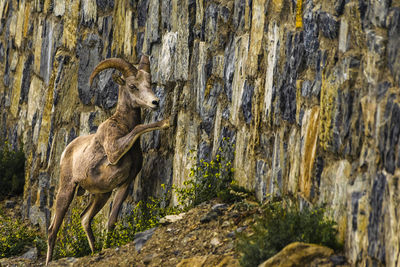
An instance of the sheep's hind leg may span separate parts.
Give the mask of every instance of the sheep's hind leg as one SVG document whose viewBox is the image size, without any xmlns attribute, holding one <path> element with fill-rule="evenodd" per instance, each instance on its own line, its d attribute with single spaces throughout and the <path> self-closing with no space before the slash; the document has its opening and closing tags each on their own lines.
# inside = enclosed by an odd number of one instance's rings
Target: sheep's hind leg
<svg viewBox="0 0 400 267">
<path fill-rule="evenodd" d="M 76 185 L 75 183 L 69 183 L 65 185 L 61 183 L 56 199 L 55 216 L 48 230 L 48 247 L 46 261 L 46 266 L 52 258 L 53 252 L 54 247 L 57 236 L 58 231 L 63 220 L 66 212 L 74 196 Z"/>
<path fill-rule="evenodd" d="M 94 253 L 95 249 L 95 240 L 91 225 L 92 220 L 94 217 L 101 209 L 105 204 L 109 198 L 111 194 L 111 192 L 106 193 L 98 194 L 93 194 L 91 198 L 92 198 L 91 201 L 87 207 L 82 213 L 81 216 L 81 220 L 82 226 L 87 236 L 92 253 Z"/>
</svg>

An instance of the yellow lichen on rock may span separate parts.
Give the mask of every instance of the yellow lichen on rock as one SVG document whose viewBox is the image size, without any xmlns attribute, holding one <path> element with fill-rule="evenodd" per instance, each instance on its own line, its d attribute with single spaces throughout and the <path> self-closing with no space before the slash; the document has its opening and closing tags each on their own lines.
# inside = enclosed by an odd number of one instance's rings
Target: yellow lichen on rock
<svg viewBox="0 0 400 267">
<path fill-rule="evenodd" d="M 24 38 L 28 37 L 28 30 L 30 25 L 31 19 L 31 3 L 29 2 L 27 2 L 25 8 L 24 22 L 23 29 L 23 36 Z"/>
<path fill-rule="evenodd" d="M 126 27 L 130 27 L 131 26 L 126 26 L 126 24 L 131 24 L 131 21 L 128 22 L 126 17 L 128 10 L 125 8 L 129 6 L 129 2 L 126 0 L 119 0 L 121 1 L 116 1 L 115 4 L 113 14 L 113 23 L 114 25 L 118 25 L 118 27 L 114 27 L 113 35 L 112 50 L 116 52 L 118 54 L 123 54 L 125 51 L 125 40 L 129 37 L 127 36 L 126 35 Z M 128 47 L 126 47 L 127 49 L 128 51 Z"/>
<path fill-rule="evenodd" d="M 22 74 L 23 70 L 23 66 L 22 62 L 24 62 L 24 56 L 22 56 L 18 58 L 18 62 L 16 66 L 16 71 L 14 75 L 14 79 L 15 79 L 12 89 L 11 105 L 10 110 L 11 114 L 15 117 L 17 117 L 18 116 L 19 104 L 21 89 Z M 14 53 L 18 53 L 16 50 Z"/>
<path fill-rule="evenodd" d="M 337 92 L 339 88 L 338 84 L 336 80 L 332 75 L 326 79 L 322 79 L 321 95 L 320 100 L 320 105 L 321 109 L 320 112 L 320 125 L 319 138 L 321 147 L 325 150 L 327 150 L 331 144 L 333 133 L 332 134 L 333 122 L 333 113 L 335 109 L 335 103 Z"/>
<path fill-rule="evenodd" d="M 15 44 L 17 47 L 21 47 L 22 40 L 23 30 L 25 15 L 25 1 L 22 1 L 19 7 L 17 14 L 16 28 L 15 37 Z"/>
<path fill-rule="evenodd" d="M 65 0 L 68 1 L 65 6 L 66 8 L 64 16 L 63 15 L 64 21 L 64 28 L 62 42 L 65 47 L 71 50 L 75 48 L 76 44 L 77 29 L 79 17 L 80 0 Z"/>
</svg>

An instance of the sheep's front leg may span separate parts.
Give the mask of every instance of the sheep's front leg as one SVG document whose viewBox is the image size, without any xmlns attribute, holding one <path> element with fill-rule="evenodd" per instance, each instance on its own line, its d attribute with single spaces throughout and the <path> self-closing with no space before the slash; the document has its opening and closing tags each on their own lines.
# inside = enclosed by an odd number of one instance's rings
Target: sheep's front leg
<svg viewBox="0 0 400 267">
<path fill-rule="evenodd" d="M 129 182 L 120 187 L 117 191 L 113 202 L 111 212 L 108 221 L 108 232 L 112 232 L 114 229 L 122 204 L 127 197 L 128 195 L 129 188 L 130 182 Z"/>
<path fill-rule="evenodd" d="M 141 124 L 136 126 L 131 132 L 124 136 L 119 138 L 113 138 L 112 134 L 108 135 L 103 145 L 105 149 L 110 165 L 116 165 L 121 158 L 128 152 L 139 137 L 143 134 L 151 131 L 165 129 L 170 127 L 170 119 L 165 119 L 165 120 L 145 125 Z"/>
</svg>

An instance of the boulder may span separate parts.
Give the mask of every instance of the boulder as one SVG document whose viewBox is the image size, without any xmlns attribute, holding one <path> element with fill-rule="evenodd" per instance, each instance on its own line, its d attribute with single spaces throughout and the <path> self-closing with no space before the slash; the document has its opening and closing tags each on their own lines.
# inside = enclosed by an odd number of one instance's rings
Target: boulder
<svg viewBox="0 0 400 267">
<path fill-rule="evenodd" d="M 298 242 L 295 242 L 287 246 L 277 254 L 261 264 L 257 267 L 286 267 L 305 266 L 309 266 L 313 265 L 313 263 L 319 266 L 332 266 L 331 262 L 329 258 L 334 252 L 333 250 L 327 247 L 314 244 L 310 244 Z"/>
</svg>

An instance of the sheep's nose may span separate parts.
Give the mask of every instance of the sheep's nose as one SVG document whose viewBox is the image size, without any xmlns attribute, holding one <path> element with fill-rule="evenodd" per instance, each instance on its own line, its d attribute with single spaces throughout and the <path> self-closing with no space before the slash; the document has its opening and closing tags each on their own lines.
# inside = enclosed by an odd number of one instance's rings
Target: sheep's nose
<svg viewBox="0 0 400 267">
<path fill-rule="evenodd" d="M 158 107 L 159 105 L 159 101 L 154 100 L 153 102 L 152 100 L 152 104 Z"/>
</svg>

